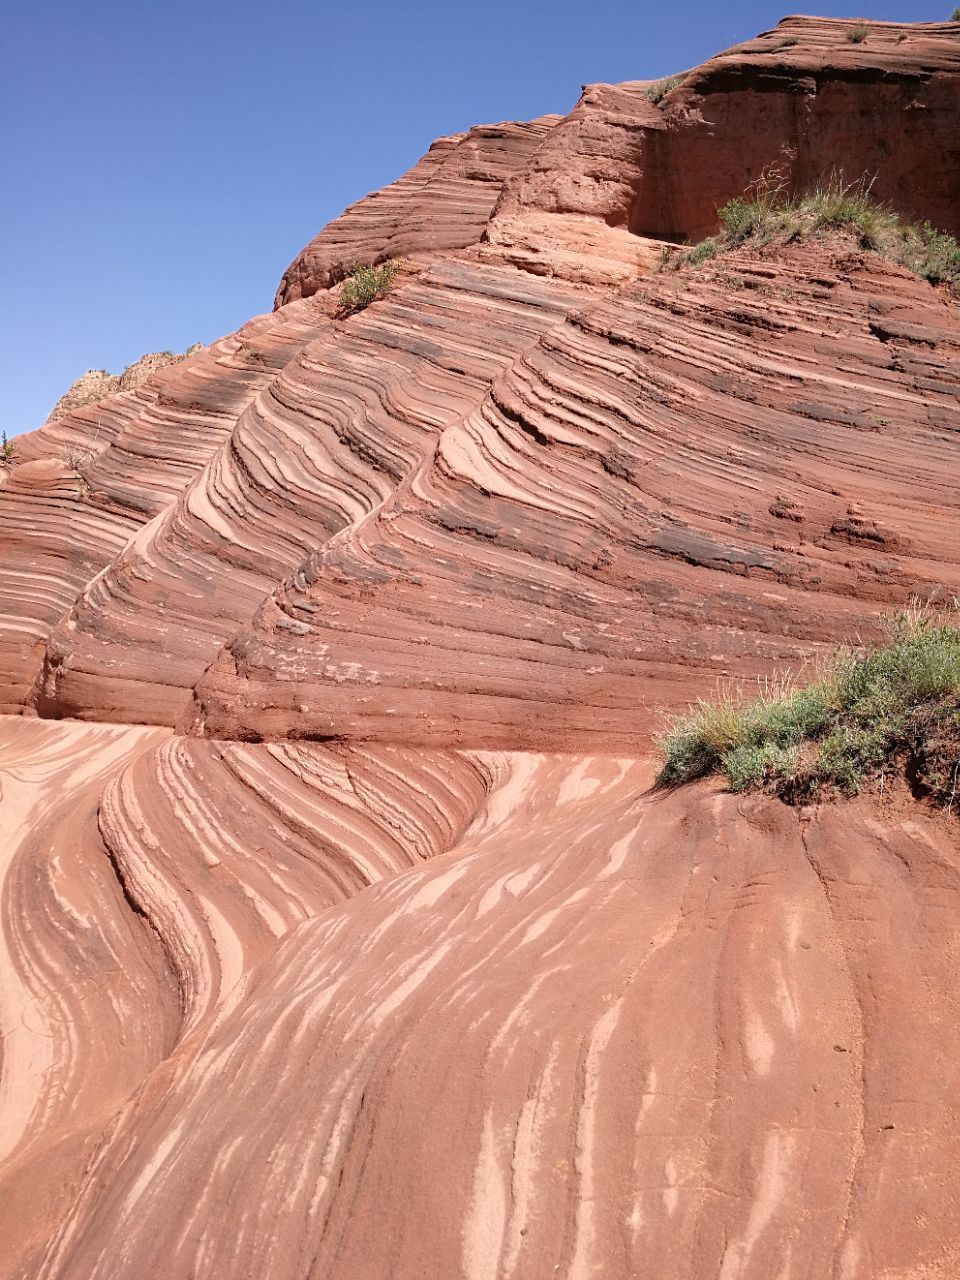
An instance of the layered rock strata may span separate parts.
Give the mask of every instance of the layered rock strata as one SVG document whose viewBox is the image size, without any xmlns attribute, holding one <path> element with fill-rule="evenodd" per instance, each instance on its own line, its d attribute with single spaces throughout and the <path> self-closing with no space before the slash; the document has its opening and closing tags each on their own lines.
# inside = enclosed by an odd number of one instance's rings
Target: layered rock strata
<svg viewBox="0 0 960 1280">
<path fill-rule="evenodd" d="M 589 86 L 570 115 L 481 128 L 439 142 L 407 177 L 349 209 L 295 259 L 270 314 L 120 394 L 62 415 L 19 442 L 19 463 L 0 472 L 0 707 L 22 714 L 0 717 L 0 1280 L 182 1280 L 663 1279 L 951 1280 L 960 1270 L 953 1153 L 958 1139 L 955 964 L 960 866 L 955 812 L 934 815 L 898 785 L 843 805 L 800 809 L 706 784 L 656 791 L 647 743 L 663 712 L 737 680 L 767 680 L 838 642 L 865 639 L 910 598 L 960 595 L 958 300 L 838 234 L 726 253 L 700 267 L 660 265 L 665 244 L 714 229 L 716 206 L 775 165 L 784 189 L 877 167 L 876 190 L 905 213 L 957 230 L 959 24 L 901 25 L 796 18 L 666 85 Z M 338 311 L 337 282 L 352 263 L 406 259 L 389 296 L 349 318 Z"/>
<path fill-rule="evenodd" d="M 315 745 L 266 748 L 172 740 L 164 729 L 48 723 L 0 716 L 0 861 L 4 885 L 0 959 L 3 1029 L 0 1101 L 0 1276 L 40 1275 L 40 1259 L 72 1201 L 88 1186 L 97 1150 L 118 1149 L 114 1131 L 126 1105 L 147 1085 L 163 1097 L 199 1051 L 212 1025 L 242 998 L 248 975 L 287 933 L 326 909 L 451 847 L 504 767 L 497 762 L 384 748 L 333 750 Z"/>
<path fill-rule="evenodd" d="M 218 736 L 335 736 L 450 745 L 629 751 L 648 736 L 660 713 L 732 675 L 749 678 L 801 662 L 821 646 L 876 629 L 877 615 L 914 596 L 951 595 L 960 584 L 960 543 L 955 470 L 960 382 L 960 316 L 955 305 L 903 270 L 843 245 L 789 248 L 770 261 L 752 251 L 732 254 L 710 269 L 657 276 L 588 305 L 548 331 L 493 384 L 480 405 L 444 431 L 429 465 L 378 510 L 326 546 L 268 600 L 198 682 L 189 729 Z"/>
<path fill-rule="evenodd" d="M 90 370 L 75 381 L 64 395 L 58 400 L 49 416 L 50 421 L 118 393 L 132 390 L 144 383 L 155 373 L 174 364 L 202 349 L 202 344 L 196 343 L 181 355 L 168 351 L 147 353 L 129 366 L 120 374 L 111 374 L 105 370 Z"/>
<path fill-rule="evenodd" d="M 36 432 L 17 438 L 17 464 L 0 473 L 0 706 L 0 710 L 13 711 L 37 699 L 48 634 L 86 585 L 120 554 L 135 532 L 166 509 L 230 434 L 241 411 L 316 331 L 317 305 L 302 304 L 279 315 L 257 319 L 232 336 L 152 376 L 139 387 L 59 417 Z"/>
<path fill-rule="evenodd" d="M 842 21 L 787 18 L 777 29 L 684 75 L 660 97 L 647 82 L 588 87 L 570 115 L 480 129 L 440 141 L 404 180 L 355 206 L 314 240 L 283 277 L 279 310 L 137 389 L 59 419 L 21 443 L 21 459 L 0 485 L 0 534 L 6 547 L 0 706 L 103 719 L 176 723 L 198 686 L 186 724 L 250 736 L 380 733 L 388 717 L 420 741 L 541 747 L 566 743 L 568 708 L 584 703 L 590 741 L 620 725 L 618 746 L 649 730 L 644 683 L 652 673 L 668 703 L 726 674 L 750 676 L 810 654 L 813 643 L 864 630 L 877 604 L 954 586 L 953 499 L 941 483 L 954 415 L 956 312 L 932 290 L 862 254 L 827 248 L 780 264 L 729 259 L 726 276 L 662 278 L 656 270 L 662 242 L 713 227 L 716 205 L 776 163 L 786 190 L 835 171 L 877 171 L 877 193 L 950 229 L 957 205 L 956 24 L 868 24 L 862 41 Z M 336 319 L 336 281 L 352 262 L 401 255 L 410 259 L 391 299 L 348 321 Z M 345 589 L 393 596 L 389 648 L 323 613 L 324 576 L 340 577 Z M 698 614 L 719 575 L 741 579 L 714 618 Z M 469 681 L 441 653 L 448 643 L 471 652 Z M 912 532 L 927 519 L 944 534 L 926 555 Z M 797 451 L 816 453 L 810 481 L 788 462 Z M 434 581 L 426 612 L 413 603 L 424 557 L 422 581 Z M 886 490 L 884 476 L 904 472 L 906 504 Z M 475 564 L 466 617 L 458 600 L 467 563 Z M 438 653 L 439 670 L 431 675 L 410 645 Z M 692 616 L 703 624 L 691 652 L 681 627 Z M 894 463 L 905 428 L 924 437 Z M 453 581 L 436 581 L 440 555 L 451 555 Z M 233 696 L 250 697 L 248 711 L 222 708 Z M 391 692 L 414 684 L 404 711 Z M 560 705 L 536 692 L 541 677 Z"/>
<path fill-rule="evenodd" d="M 228 439 L 177 501 L 139 535 L 81 597 L 54 631 L 49 641 L 43 705 L 59 714 L 174 723 L 187 707 L 192 686 L 279 581 L 296 571 L 307 556 L 382 505 L 427 463 L 442 433 L 482 401 L 489 383 L 546 329 L 561 322 L 578 295 L 569 288 L 549 288 L 514 272 L 450 263 L 408 273 L 389 300 L 351 319 L 322 329 L 244 411 Z"/>
</svg>

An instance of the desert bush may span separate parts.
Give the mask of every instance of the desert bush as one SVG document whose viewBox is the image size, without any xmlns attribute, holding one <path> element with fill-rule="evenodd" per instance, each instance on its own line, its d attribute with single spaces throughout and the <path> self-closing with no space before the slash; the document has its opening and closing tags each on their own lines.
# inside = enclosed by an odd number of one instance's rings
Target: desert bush
<svg viewBox="0 0 960 1280">
<path fill-rule="evenodd" d="M 845 182 L 842 175 L 836 174 L 800 196 L 788 196 L 785 174 L 772 166 L 744 195 L 734 197 L 718 210 L 722 234 L 692 248 L 679 260 L 698 263 L 750 240 L 762 245 L 778 239 L 787 241 L 827 231 L 845 231 L 855 236 L 861 247 L 880 253 L 935 284 L 960 285 L 960 245 L 954 237 L 933 227 L 929 222 L 917 225 L 901 219 L 891 207 L 872 198 L 871 185 L 864 177 L 856 182 Z"/>
<path fill-rule="evenodd" d="M 866 23 L 861 21 L 857 23 L 846 31 L 845 36 L 848 42 L 856 44 L 862 43 L 866 40 L 869 29 Z"/>
<path fill-rule="evenodd" d="M 960 22 L 960 7 L 954 9 L 951 15 L 950 21 L 955 22 Z"/>
<path fill-rule="evenodd" d="M 64 465 L 72 470 L 79 471 L 91 461 L 93 456 L 91 451 L 76 444 L 68 444 L 63 446 L 60 452 L 60 458 Z"/>
<path fill-rule="evenodd" d="M 8 439 L 6 429 L 0 433 L 0 463 L 7 464 L 12 464 L 16 459 L 18 451 L 16 445 Z"/>
<path fill-rule="evenodd" d="M 714 257 L 719 251 L 719 242 L 714 238 L 708 238 L 683 254 L 683 260 L 693 266 L 697 266 Z"/>
<path fill-rule="evenodd" d="M 658 80 L 649 86 L 645 91 L 646 96 L 652 103 L 656 104 L 682 82 L 682 77 L 675 75 Z"/>
<path fill-rule="evenodd" d="M 953 806 L 960 761 L 960 612 L 914 607 L 887 620 L 887 642 L 864 651 L 839 650 L 821 666 L 813 682 L 798 688 L 790 678 L 780 679 L 751 699 L 741 690 L 722 690 L 715 699 L 699 701 L 686 712 L 673 718 L 657 742 L 664 761 L 659 778 L 661 785 L 674 785 L 713 774 L 724 774 L 734 792 L 765 787 L 788 799 L 807 799 L 832 790 L 853 795 L 882 770 L 901 766 L 916 785 Z"/>
<path fill-rule="evenodd" d="M 389 260 L 380 265 L 364 266 L 357 262 L 352 263 L 340 287 L 339 304 L 341 312 L 349 315 L 363 310 L 374 301 L 385 297 L 389 292 L 394 279 L 402 264 L 399 260 Z"/>
<path fill-rule="evenodd" d="M 914 255 L 913 261 L 908 263 L 917 273 L 934 283 L 960 284 L 960 245 L 954 237 L 933 228 L 927 221 L 911 239 L 905 253 Z"/>
</svg>

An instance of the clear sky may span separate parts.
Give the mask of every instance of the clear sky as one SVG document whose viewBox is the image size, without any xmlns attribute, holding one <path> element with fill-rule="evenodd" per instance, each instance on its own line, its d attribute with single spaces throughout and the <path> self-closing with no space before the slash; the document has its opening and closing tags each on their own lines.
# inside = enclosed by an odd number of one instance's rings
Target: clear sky
<svg viewBox="0 0 960 1280">
<path fill-rule="evenodd" d="M 294 254 L 344 206 L 407 170 L 437 136 L 479 123 L 568 111 L 583 83 L 657 77 L 690 67 L 722 49 L 772 27 L 787 10 L 774 0 L 658 2 L 611 0 L 492 0 L 464 5 L 457 0 L 354 0 L 350 3 L 229 0 L 10 0 L 0 36 L 0 425 L 12 435 L 40 424 L 60 394 L 89 367 L 117 372 L 145 352 L 210 341 L 270 307 L 279 277 Z M 848 5 L 819 4 L 816 13 L 913 21 L 945 19 L 955 0 L 878 0 L 859 15 Z"/>
</svg>

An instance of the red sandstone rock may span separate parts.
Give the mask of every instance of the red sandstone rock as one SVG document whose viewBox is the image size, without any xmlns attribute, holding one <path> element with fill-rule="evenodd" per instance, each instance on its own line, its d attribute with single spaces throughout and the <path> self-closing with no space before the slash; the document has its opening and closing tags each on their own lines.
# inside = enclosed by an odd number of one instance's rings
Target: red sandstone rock
<svg viewBox="0 0 960 1280">
<path fill-rule="evenodd" d="M 546 116 L 529 123 L 508 122 L 476 127 L 468 132 L 438 139 L 418 164 L 394 184 L 359 201 L 328 226 L 301 252 L 284 274 L 276 296 L 276 307 L 326 288 L 340 280 L 352 262 L 370 263 L 473 245 L 481 238 L 505 178 L 526 162 L 559 117 Z"/>
<path fill-rule="evenodd" d="M 777 1274 L 951 1276 L 960 1233 L 951 1186 L 957 1080 L 952 942 L 960 898 L 957 837 L 932 821 L 865 803 L 802 814 L 775 801 L 724 796 L 708 785 L 668 796 L 645 792 L 650 770 L 631 760 L 437 754 L 172 742 L 150 748 L 143 731 L 22 723 L 8 746 L 21 769 L 17 803 L 42 805 L 51 749 L 66 751 L 40 840 L 60 850 L 53 864 L 28 842 L 12 850 L 13 881 L 30 892 L 8 899 L 8 935 L 18 940 L 4 978 L 28 1016 L 12 1041 L 13 1065 L 31 1063 L 26 1145 L 7 1171 L 42 1194 L 1 1196 L 8 1275 L 111 1277 L 212 1275 L 410 1280 L 426 1275 L 735 1276 L 760 1280 Z M 56 833 L 92 772 L 133 752 L 138 758 L 104 794 L 99 825 L 137 915 L 124 911 L 117 891 L 86 892 Z M 144 1030 L 111 1045 L 115 1116 L 95 1071 L 96 1029 L 135 1023 Z M 72 982 L 55 991 L 32 978 L 66 941 L 73 943 Z M 50 1102 L 71 1109 L 67 1128 Z M 429 867 L 401 870 L 431 852 Z"/>
<path fill-rule="evenodd" d="M 717 679 L 797 666 L 818 647 L 873 629 L 880 611 L 917 595 L 952 594 L 960 584 L 960 526 L 954 480 L 960 382 L 960 318 L 956 306 L 908 273 L 841 242 L 787 249 L 768 259 L 752 250 L 729 254 L 703 270 L 660 275 L 584 306 L 539 338 L 491 386 L 481 405 L 444 431 L 430 464 L 375 512 L 312 556 L 226 648 L 197 685 L 190 731 L 239 737 L 329 736 L 439 745 L 630 751 L 654 729 L 663 710 L 712 690 Z"/>
<path fill-rule="evenodd" d="M 660 715 L 730 677 L 762 676 L 876 628 L 878 615 L 914 596 L 960 591 L 958 496 L 960 320 L 956 299 L 840 237 L 726 254 L 699 269 L 657 272 L 662 242 L 712 230 L 717 206 L 777 160 L 791 183 L 878 168 L 877 191 L 907 213 L 957 230 L 960 24 L 873 24 L 855 45 L 844 22 L 795 18 L 710 62 L 654 103 L 645 82 L 589 87 L 568 117 L 482 128 L 439 142 L 405 179 L 350 208 L 299 255 L 282 280 L 277 310 L 137 387 L 58 418 L 20 442 L 20 465 L 0 469 L 0 705 L 33 717 L 0 720 L 0 1280 L 261 1280 L 550 1280 L 954 1279 L 960 1268 L 953 1154 L 958 1138 L 955 961 L 960 865 L 956 822 L 897 794 L 801 811 L 703 784 L 670 794 L 653 791 L 647 740 Z M 408 259 L 389 297 L 344 320 L 333 287 L 348 262 Z"/>
<path fill-rule="evenodd" d="M 38 697 L 47 636 L 85 587 L 120 553 L 137 530 L 167 508 L 229 435 L 240 412 L 315 332 L 317 306 L 302 304 L 276 316 L 261 317 L 223 341 L 153 375 L 140 386 L 61 416 L 15 442 L 20 462 L 0 475 L 0 712 L 18 710 Z M 45 458 L 45 471 L 36 467 Z"/>
</svg>

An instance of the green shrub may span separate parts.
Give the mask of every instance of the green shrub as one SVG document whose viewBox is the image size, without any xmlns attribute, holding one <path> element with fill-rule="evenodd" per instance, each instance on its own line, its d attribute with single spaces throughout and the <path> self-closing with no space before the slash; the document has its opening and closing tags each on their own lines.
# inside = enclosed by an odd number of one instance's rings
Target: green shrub
<svg viewBox="0 0 960 1280">
<path fill-rule="evenodd" d="M 664 97 L 674 89 L 679 86 L 682 81 L 682 77 L 675 75 L 658 80 L 649 86 L 645 91 L 646 96 L 652 103 L 657 104 Z"/>
<path fill-rule="evenodd" d="M 778 238 L 789 240 L 826 231 L 844 230 L 856 236 L 862 247 L 882 254 L 935 284 L 960 285 L 960 245 L 954 237 L 931 226 L 929 222 L 919 226 L 902 220 L 889 206 L 878 202 L 871 196 L 871 184 L 863 179 L 847 184 L 838 174 L 798 197 L 786 195 L 786 177 L 773 169 L 756 182 L 743 196 L 735 196 L 718 210 L 721 234 L 688 251 L 679 261 L 697 263 L 751 239 L 762 245 Z"/>
<path fill-rule="evenodd" d="M 399 260 L 389 260 L 380 265 L 363 266 L 357 262 L 352 263 L 340 287 L 339 304 L 341 312 L 348 315 L 354 314 L 364 309 L 374 301 L 384 298 L 389 293 L 394 279 L 402 264 Z"/>
<path fill-rule="evenodd" d="M 799 37 L 795 36 L 787 36 L 781 40 L 777 46 L 778 51 L 789 47 L 793 47 L 799 44 Z"/>
<path fill-rule="evenodd" d="M 853 795 L 881 771 L 900 764 L 918 786 L 952 805 L 960 766 L 960 621 L 956 608 L 948 613 L 914 608 L 888 620 L 888 642 L 860 653 L 838 650 L 811 684 L 800 690 L 785 679 L 752 700 L 728 689 L 711 701 L 700 700 L 685 713 L 674 718 L 657 742 L 664 761 L 658 782 L 673 785 L 713 774 L 725 774 L 732 791 L 766 787 L 787 799 L 806 799 L 831 789 Z"/>
<path fill-rule="evenodd" d="M 7 433 L 4 429 L 0 436 L 0 463 L 10 464 L 17 458 L 17 446 L 12 442 L 8 441 Z"/>
<path fill-rule="evenodd" d="M 927 221 L 919 231 L 920 246 L 914 245 L 918 255 L 912 269 L 933 283 L 960 284 L 960 245 L 954 237 L 938 231 Z"/>
<path fill-rule="evenodd" d="M 715 256 L 719 251 L 719 245 L 716 239 L 708 238 L 695 246 L 683 255 L 683 260 L 694 266 L 698 266 L 707 260 Z"/>
<path fill-rule="evenodd" d="M 862 43 L 866 40 L 869 29 L 866 23 L 861 21 L 857 23 L 846 31 L 845 38 L 850 42 L 856 44 Z"/>
<path fill-rule="evenodd" d="M 752 200 L 743 197 L 735 197 L 717 211 L 720 221 L 729 242 L 737 243 L 745 239 L 760 227 L 767 212 L 756 198 Z"/>
<path fill-rule="evenodd" d="M 960 7 L 954 9 L 951 15 L 950 21 L 955 22 L 960 22 Z"/>
</svg>

